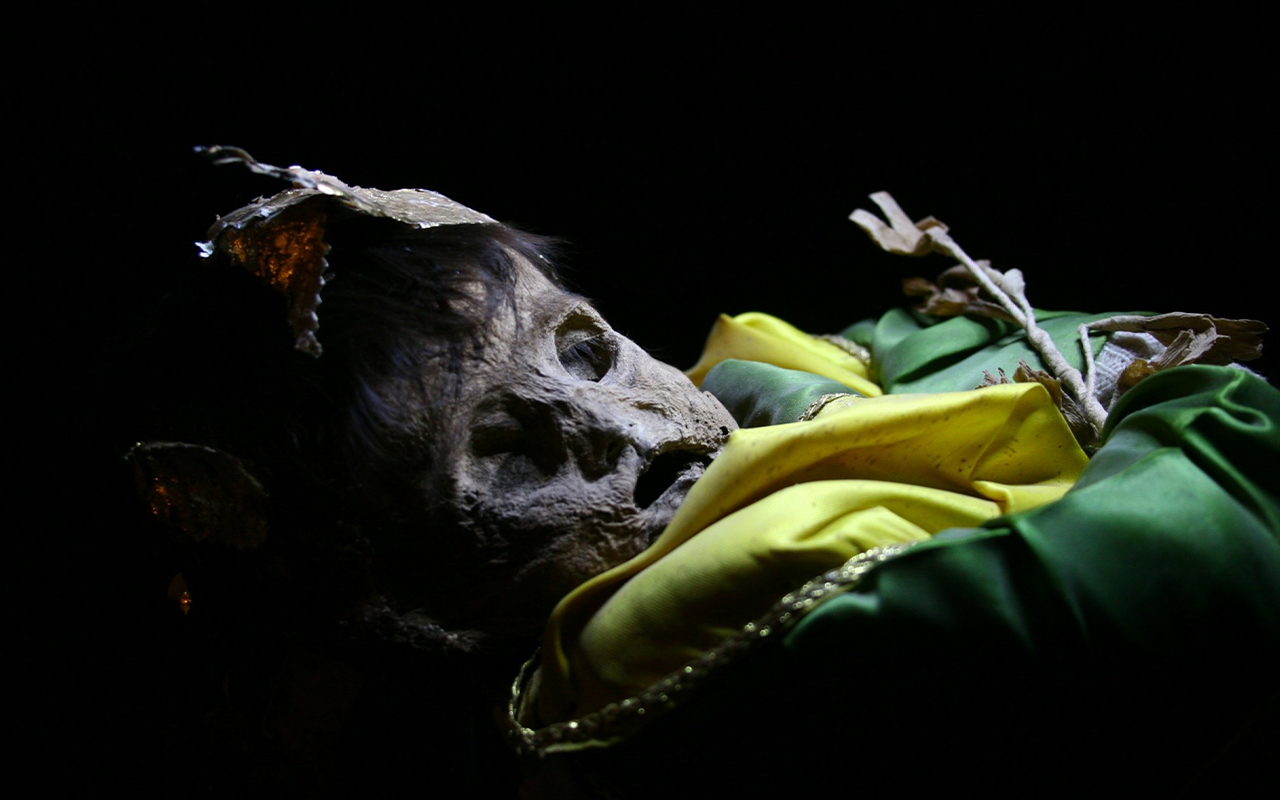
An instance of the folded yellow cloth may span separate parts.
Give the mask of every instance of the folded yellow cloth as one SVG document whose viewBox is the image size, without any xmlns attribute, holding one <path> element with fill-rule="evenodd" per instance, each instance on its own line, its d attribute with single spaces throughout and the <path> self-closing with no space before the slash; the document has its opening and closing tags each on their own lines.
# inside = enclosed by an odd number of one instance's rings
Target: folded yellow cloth
<svg viewBox="0 0 1280 800">
<path fill-rule="evenodd" d="M 537 711 L 545 723 L 572 718 L 637 693 L 761 615 L 782 595 L 872 546 L 926 538 L 946 528 L 973 526 L 1000 515 L 1024 510 L 1061 498 L 1088 462 L 1045 389 L 1037 384 L 1010 384 L 963 392 L 866 398 L 828 405 L 813 421 L 736 431 L 655 544 L 635 558 L 583 584 L 560 603 L 548 624 Z"/>
<path fill-rule="evenodd" d="M 779 318 L 759 312 L 750 312 L 731 317 L 722 314 L 713 327 L 698 363 L 685 373 L 699 386 L 707 372 L 718 363 L 729 358 L 768 363 L 780 367 L 813 373 L 839 382 L 868 397 L 879 396 L 884 392 L 872 379 L 868 364 L 830 342 L 803 332 Z"/>
</svg>

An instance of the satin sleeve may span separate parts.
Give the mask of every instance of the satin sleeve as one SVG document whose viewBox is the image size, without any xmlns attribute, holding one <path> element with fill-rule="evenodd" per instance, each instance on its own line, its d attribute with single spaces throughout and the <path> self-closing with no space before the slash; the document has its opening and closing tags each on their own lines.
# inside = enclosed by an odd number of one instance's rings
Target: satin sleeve
<svg viewBox="0 0 1280 800">
<path fill-rule="evenodd" d="M 964 788 L 1000 796 L 1083 796 L 1097 792 L 1229 795 L 1268 775 L 1279 721 L 1276 676 L 1280 674 L 1280 393 L 1255 376 L 1230 368 L 1190 366 L 1155 374 L 1130 391 L 1112 412 L 1104 445 L 1062 500 L 974 527 L 948 529 L 867 573 L 861 584 L 817 607 L 779 642 L 729 670 L 689 701 L 630 740 L 579 763 L 606 783 L 623 779 L 623 764 L 664 763 L 664 771 L 697 776 L 678 785 L 689 793 L 815 791 L 930 793 Z M 627 777 L 640 792 L 662 790 L 661 776 Z M 765 755 L 780 741 L 792 759 L 785 769 Z M 740 768 L 746 752 L 760 761 L 745 775 Z"/>
</svg>

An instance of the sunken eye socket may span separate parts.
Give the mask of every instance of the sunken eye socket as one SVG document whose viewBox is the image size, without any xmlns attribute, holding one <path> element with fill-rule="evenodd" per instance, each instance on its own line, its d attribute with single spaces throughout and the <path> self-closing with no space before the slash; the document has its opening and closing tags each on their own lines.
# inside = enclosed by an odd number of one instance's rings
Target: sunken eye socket
<svg viewBox="0 0 1280 800">
<path fill-rule="evenodd" d="M 603 379 L 613 366 L 614 356 L 612 349 L 607 341 L 601 337 L 597 337 L 576 342 L 562 349 L 559 354 L 560 362 L 568 373 L 578 379 L 597 382 Z"/>
<path fill-rule="evenodd" d="M 505 424 L 489 424 L 480 426 L 473 431 L 471 442 L 472 450 L 476 455 L 484 457 L 505 453 L 514 453 L 522 451 L 524 446 L 524 429 L 518 424 L 513 421 Z"/>
<path fill-rule="evenodd" d="M 556 342 L 559 360 L 564 369 L 572 376 L 581 380 L 597 382 L 603 379 L 613 367 L 616 354 L 616 344 L 607 327 L 602 325 L 598 318 L 582 313 L 574 313 L 564 320 L 556 334 Z"/>
</svg>

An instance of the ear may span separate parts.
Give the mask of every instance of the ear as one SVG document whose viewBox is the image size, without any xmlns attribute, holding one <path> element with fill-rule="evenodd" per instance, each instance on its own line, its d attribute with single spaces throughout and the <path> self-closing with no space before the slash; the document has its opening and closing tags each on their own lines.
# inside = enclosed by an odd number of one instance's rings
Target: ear
<svg viewBox="0 0 1280 800">
<path fill-rule="evenodd" d="M 181 442 L 150 442 L 137 443 L 125 457 L 134 467 L 137 490 L 158 520 L 183 532 L 191 541 L 221 544 L 240 549 L 252 549 L 263 545 L 268 532 L 266 505 L 268 493 L 250 465 L 227 452 L 208 447 Z"/>
</svg>

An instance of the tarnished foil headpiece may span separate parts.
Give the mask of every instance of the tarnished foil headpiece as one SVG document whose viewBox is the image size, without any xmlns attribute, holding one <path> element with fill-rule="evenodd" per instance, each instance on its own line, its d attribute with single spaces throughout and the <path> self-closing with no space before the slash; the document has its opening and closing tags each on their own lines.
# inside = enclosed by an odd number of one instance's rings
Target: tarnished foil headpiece
<svg viewBox="0 0 1280 800">
<path fill-rule="evenodd" d="M 211 156 L 216 164 L 241 163 L 254 172 L 290 181 L 296 187 L 257 201 L 218 219 L 207 234 L 209 240 L 199 245 L 205 257 L 219 252 L 286 296 L 290 324 L 296 338 L 295 348 L 318 357 L 322 349 L 315 335 L 318 325 L 316 313 L 327 270 L 325 232 L 328 213 L 337 207 L 366 216 L 388 219 L 419 229 L 451 225 L 496 223 L 492 218 L 426 189 L 381 190 L 353 187 L 332 176 L 297 166 L 281 168 L 255 161 L 247 152 L 234 147 L 213 146 L 196 149 Z"/>
</svg>

